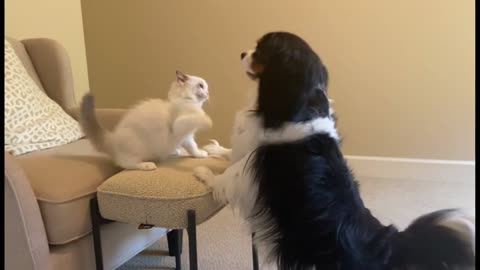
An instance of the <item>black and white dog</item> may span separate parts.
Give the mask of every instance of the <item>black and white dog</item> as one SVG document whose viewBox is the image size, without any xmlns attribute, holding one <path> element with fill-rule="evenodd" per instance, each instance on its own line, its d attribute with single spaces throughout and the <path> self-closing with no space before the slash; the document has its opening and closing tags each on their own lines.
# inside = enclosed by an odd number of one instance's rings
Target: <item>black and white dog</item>
<svg viewBox="0 0 480 270">
<path fill-rule="evenodd" d="M 215 175 L 206 167 L 195 168 L 195 176 L 213 189 L 214 197 L 219 201 L 232 204 L 248 222 L 255 235 L 254 241 L 269 262 L 275 263 L 279 269 L 300 269 L 377 270 L 381 269 L 410 270 L 475 269 L 474 241 L 475 237 L 474 220 L 467 214 L 459 210 L 442 210 L 425 215 L 417 219 L 403 232 L 392 226 L 383 226 L 366 208 L 360 196 L 358 184 L 351 172 L 340 150 L 339 139 L 327 94 L 328 73 L 320 59 L 307 43 L 297 36 L 287 32 L 275 32 L 264 35 L 258 42 L 255 50 L 241 55 L 248 76 L 258 82 L 257 96 L 251 104 L 237 114 L 233 135 L 233 146 L 231 150 L 220 146 L 215 142 L 204 147 L 209 153 L 230 159 L 231 165 L 222 175 Z"/>
</svg>

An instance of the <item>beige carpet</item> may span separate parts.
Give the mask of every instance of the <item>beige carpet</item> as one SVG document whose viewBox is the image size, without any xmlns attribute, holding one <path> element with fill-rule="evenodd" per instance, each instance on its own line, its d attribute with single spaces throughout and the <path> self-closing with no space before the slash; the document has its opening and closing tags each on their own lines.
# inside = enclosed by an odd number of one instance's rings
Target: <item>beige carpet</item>
<svg viewBox="0 0 480 270">
<path fill-rule="evenodd" d="M 475 189 L 474 184 L 433 182 L 434 181 L 416 181 L 397 179 L 364 179 L 360 181 L 362 195 L 366 204 L 379 219 L 385 223 L 393 223 L 403 229 L 413 219 L 422 214 L 438 209 L 459 207 L 470 208 L 475 208 Z M 250 239 L 240 219 L 232 215 L 232 211 L 227 207 L 210 220 L 199 226 L 197 230 L 199 266 L 200 270 L 239 270 L 252 269 L 251 250 L 251 244 Z M 165 238 L 158 242 L 123 265 L 119 270 L 130 270 L 173 269 L 174 261 L 172 257 L 157 256 L 167 247 Z M 183 264 L 182 269 L 188 269 L 188 245 L 186 233 L 184 233 L 184 252 L 182 256 Z M 273 267 L 263 267 L 260 269 L 276 269 Z"/>
</svg>

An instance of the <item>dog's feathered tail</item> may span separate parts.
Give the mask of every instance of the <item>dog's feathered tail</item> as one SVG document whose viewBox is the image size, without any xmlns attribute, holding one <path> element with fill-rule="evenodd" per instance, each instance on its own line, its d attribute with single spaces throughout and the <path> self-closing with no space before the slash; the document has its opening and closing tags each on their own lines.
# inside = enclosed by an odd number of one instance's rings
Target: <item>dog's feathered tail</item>
<svg viewBox="0 0 480 270">
<path fill-rule="evenodd" d="M 463 210 L 451 209 L 438 211 L 422 216 L 417 219 L 403 231 L 398 234 L 392 245 L 392 256 L 389 263 L 392 269 L 420 269 L 424 270 L 445 269 L 475 269 L 475 217 Z"/>
<path fill-rule="evenodd" d="M 80 123 L 83 130 L 86 136 L 95 148 L 97 151 L 105 153 L 111 155 L 111 140 L 108 139 L 111 135 L 109 131 L 102 127 L 98 121 L 95 112 L 95 105 L 94 96 L 90 94 L 86 94 L 83 98 L 81 103 L 80 118 Z"/>
</svg>

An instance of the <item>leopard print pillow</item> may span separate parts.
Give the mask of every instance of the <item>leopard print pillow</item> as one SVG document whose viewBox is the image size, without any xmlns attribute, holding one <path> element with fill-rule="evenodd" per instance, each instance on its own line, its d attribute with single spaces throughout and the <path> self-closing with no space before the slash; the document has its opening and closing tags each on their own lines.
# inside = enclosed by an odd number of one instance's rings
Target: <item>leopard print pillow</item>
<svg viewBox="0 0 480 270">
<path fill-rule="evenodd" d="M 5 138 L 5 150 L 13 155 L 19 155 L 34 151 L 45 149 L 66 144 L 79 139 L 84 136 L 79 123 L 66 113 L 63 110 L 59 105 L 48 97 L 38 86 L 28 74 L 21 61 L 16 54 L 11 44 L 5 38 L 5 92 L 5 112 L 4 110 L 5 124 L 4 130 Z"/>
</svg>

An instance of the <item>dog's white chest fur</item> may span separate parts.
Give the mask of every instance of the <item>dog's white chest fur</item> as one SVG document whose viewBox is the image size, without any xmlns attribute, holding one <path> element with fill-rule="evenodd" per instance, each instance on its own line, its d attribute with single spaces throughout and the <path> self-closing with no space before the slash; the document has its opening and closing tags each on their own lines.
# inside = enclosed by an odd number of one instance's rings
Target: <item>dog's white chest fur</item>
<svg viewBox="0 0 480 270">
<path fill-rule="evenodd" d="M 231 162 L 233 163 L 239 160 L 243 157 L 248 153 L 254 150 L 258 145 L 258 135 L 260 128 L 260 123 L 259 119 L 252 114 L 249 110 L 243 110 L 236 113 L 232 137 L 232 149 Z"/>
<path fill-rule="evenodd" d="M 232 151 L 231 162 L 233 163 L 239 160 L 260 145 L 265 144 L 286 143 L 296 141 L 317 133 L 324 133 L 337 140 L 338 140 L 338 134 L 333 120 L 329 117 L 321 117 L 302 123 L 297 123 L 289 122 L 285 124 L 280 128 L 276 129 L 264 129 L 261 125 L 261 119 L 257 117 L 249 110 L 244 110 L 237 112 L 232 137 Z"/>
</svg>

